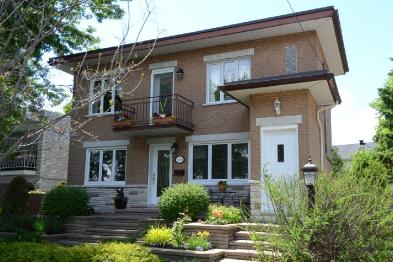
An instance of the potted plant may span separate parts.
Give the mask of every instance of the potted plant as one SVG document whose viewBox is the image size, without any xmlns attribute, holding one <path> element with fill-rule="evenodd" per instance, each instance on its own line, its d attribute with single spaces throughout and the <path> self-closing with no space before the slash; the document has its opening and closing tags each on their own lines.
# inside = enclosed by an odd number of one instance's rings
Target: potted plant
<svg viewBox="0 0 393 262">
<path fill-rule="evenodd" d="M 176 120 L 176 116 L 169 114 L 164 113 L 165 111 L 168 99 L 166 96 L 165 100 L 161 101 L 160 104 L 160 112 L 164 112 L 162 113 L 153 113 L 153 123 L 157 125 L 162 125 L 169 124 L 175 121 Z"/>
<path fill-rule="evenodd" d="M 227 182 L 225 181 L 219 181 L 217 185 L 219 192 L 225 192 L 227 187 Z"/>
<path fill-rule="evenodd" d="M 113 199 L 114 199 L 114 202 L 116 209 L 125 209 L 127 205 L 128 201 L 128 198 L 124 196 L 124 189 L 122 188 L 118 189 L 116 189 L 117 194 L 116 195 Z"/>
<path fill-rule="evenodd" d="M 125 113 L 120 115 L 115 115 L 115 117 L 113 121 L 112 122 L 112 128 L 121 128 L 130 127 L 132 125 L 132 121 L 129 118 L 128 114 Z"/>
</svg>

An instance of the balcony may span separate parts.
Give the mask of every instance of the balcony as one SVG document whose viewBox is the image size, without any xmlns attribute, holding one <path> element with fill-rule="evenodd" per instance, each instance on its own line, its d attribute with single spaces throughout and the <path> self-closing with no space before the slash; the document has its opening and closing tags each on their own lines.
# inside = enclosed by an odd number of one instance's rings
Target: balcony
<svg viewBox="0 0 393 262">
<path fill-rule="evenodd" d="M 121 111 L 115 114 L 112 124 L 113 131 L 126 131 L 135 136 L 160 136 L 184 134 L 189 134 L 193 132 L 192 115 L 193 102 L 190 100 L 177 94 L 166 96 L 160 96 L 139 98 L 124 100 L 121 103 Z"/>
<path fill-rule="evenodd" d="M 37 159 L 36 155 L 27 155 L 23 156 L 19 156 L 12 158 L 8 157 L 2 158 L 0 160 L 0 175 L 35 175 L 36 173 L 36 169 Z"/>
</svg>

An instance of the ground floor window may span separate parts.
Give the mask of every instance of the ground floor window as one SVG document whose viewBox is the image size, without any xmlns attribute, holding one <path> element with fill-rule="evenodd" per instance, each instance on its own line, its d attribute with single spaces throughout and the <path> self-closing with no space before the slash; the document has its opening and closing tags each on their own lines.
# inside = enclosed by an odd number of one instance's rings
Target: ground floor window
<svg viewBox="0 0 393 262">
<path fill-rule="evenodd" d="M 249 146 L 248 142 L 241 142 L 237 143 L 226 143 L 204 144 L 195 144 L 190 146 L 190 168 L 193 180 L 235 180 L 248 179 L 249 175 Z"/>
<path fill-rule="evenodd" d="M 103 148 L 99 149 L 94 148 L 94 149 L 87 149 L 86 174 L 85 181 L 89 184 L 119 184 L 124 183 L 125 179 L 126 169 L 126 154 L 127 156 L 126 148 Z"/>
</svg>

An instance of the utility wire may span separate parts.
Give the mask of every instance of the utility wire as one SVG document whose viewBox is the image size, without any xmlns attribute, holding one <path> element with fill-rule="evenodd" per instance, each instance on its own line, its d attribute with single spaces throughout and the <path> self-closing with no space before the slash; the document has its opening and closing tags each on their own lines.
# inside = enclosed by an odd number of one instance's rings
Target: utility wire
<svg viewBox="0 0 393 262">
<path fill-rule="evenodd" d="M 318 54 L 318 53 L 315 48 L 308 36 L 303 27 L 291 4 L 290 1 L 291 0 L 286 0 L 293 14 L 294 14 L 298 24 L 300 27 L 305 36 L 308 43 L 311 47 L 314 53 L 319 60 L 321 64 L 323 69 L 325 69 L 325 64 Z"/>
</svg>

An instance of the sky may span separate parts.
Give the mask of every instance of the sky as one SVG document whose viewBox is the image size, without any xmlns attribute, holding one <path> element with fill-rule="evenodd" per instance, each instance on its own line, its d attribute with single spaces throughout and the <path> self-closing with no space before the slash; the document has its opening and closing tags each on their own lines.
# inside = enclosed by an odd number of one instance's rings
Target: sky
<svg viewBox="0 0 393 262">
<path fill-rule="evenodd" d="M 358 0 L 339 0 L 335 1 L 321 0 L 289 0 L 295 12 L 329 6 L 334 6 L 339 12 L 340 20 L 349 67 L 349 71 L 346 75 L 336 77 L 337 83 L 342 100 L 342 104 L 333 109 L 332 114 L 333 145 L 355 143 L 360 140 L 371 141 L 375 133 L 376 113 L 369 105 L 377 96 L 377 88 L 382 87 L 388 73 L 393 67 L 389 57 L 393 57 L 393 36 L 391 32 L 393 24 L 393 0 L 376 0 L 372 1 Z M 291 9 L 286 0 L 236 0 L 200 0 L 196 1 L 162 0 L 147 0 L 153 10 L 138 39 L 139 41 L 149 39 L 173 35 L 237 23 L 291 13 Z M 126 42 L 134 42 L 147 11 L 144 0 L 135 0 L 128 2 L 123 0 L 118 3 L 126 10 L 129 4 L 130 10 L 130 15 L 118 21 L 107 20 L 100 24 L 92 20 L 85 22 L 81 26 L 93 25 L 97 30 L 94 34 L 101 39 L 100 48 L 118 45 L 130 18 L 131 29 Z M 52 82 L 59 85 L 72 85 L 72 76 L 57 70 L 52 70 Z M 56 111 L 60 111 L 62 107 L 50 108 Z"/>
</svg>

